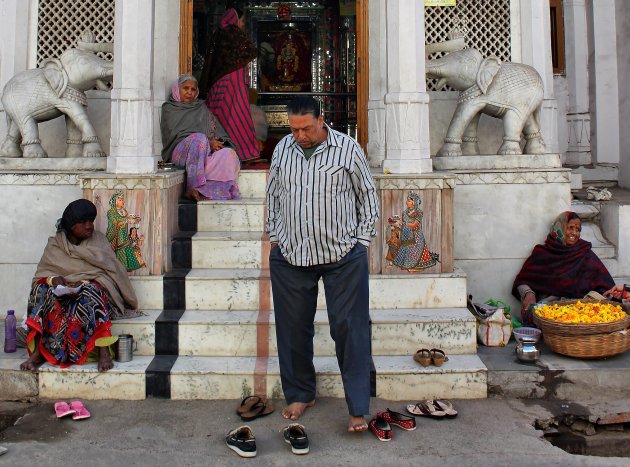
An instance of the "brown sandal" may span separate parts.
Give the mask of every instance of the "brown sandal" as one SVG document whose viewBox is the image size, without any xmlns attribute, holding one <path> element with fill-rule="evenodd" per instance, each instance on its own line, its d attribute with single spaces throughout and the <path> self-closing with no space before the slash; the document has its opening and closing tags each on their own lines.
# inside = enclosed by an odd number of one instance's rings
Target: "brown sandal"
<svg viewBox="0 0 630 467">
<path fill-rule="evenodd" d="M 420 349 L 418 350 L 417 350 L 413 357 L 415 361 L 419 363 L 423 366 L 425 367 L 431 364 L 432 359 L 431 352 L 427 349 Z"/>
<path fill-rule="evenodd" d="M 443 350 L 434 348 L 430 350 L 430 358 L 434 366 L 441 367 L 444 362 L 449 360 L 448 355 L 447 357 L 445 353 Z"/>
<path fill-rule="evenodd" d="M 244 398 L 241 402 L 240 406 L 237 408 L 236 413 L 239 415 L 251 411 L 252 407 L 256 404 L 261 402 L 265 403 L 266 399 L 258 395 L 252 395 Z"/>
<path fill-rule="evenodd" d="M 274 410 L 273 406 L 265 401 L 260 400 L 252 405 L 249 411 L 240 414 L 241 420 L 246 421 L 250 421 L 260 417 L 263 417 L 272 413 Z"/>
</svg>

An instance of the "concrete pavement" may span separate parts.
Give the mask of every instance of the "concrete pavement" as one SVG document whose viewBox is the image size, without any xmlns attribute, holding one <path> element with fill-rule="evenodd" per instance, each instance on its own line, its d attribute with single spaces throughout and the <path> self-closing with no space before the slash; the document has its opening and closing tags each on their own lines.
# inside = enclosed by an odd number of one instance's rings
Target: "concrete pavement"
<svg viewBox="0 0 630 467">
<path fill-rule="evenodd" d="M 370 432 L 355 434 L 346 432 L 346 408 L 343 399 L 319 399 L 314 407 L 308 410 L 301 421 L 305 425 L 311 444 L 311 452 L 305 456 L 294 456 L 279 431 L 288 423 L 281 416 L 282 401 L 276 401 L 274 414 L 249 422 L 257 439 L 258 455 L 253 459 L 242 459 L 224 445 L 224 437 L 229 430 L 244 424 L 234 412 L 240 401 L 181 401 L 150 399 L 142 401 L 85 401 L 93 417 L 82 421 L 55 418 L 52 401 L 42 400 L 32 404 L 0 402 L 0 414 L 17 416 L 24 413 L 17 423 L 0 433 L 0 444 L 10 450 L 0 460 L 3 465 L 135 466 L 190 465 L 268 465 L 367 466 L 414 465 L 447 467 L 475 465 L 494 466 L 555 466 L 559 465 L 610 466 L 629 466 L 630 458 L 580 456 L 570 454 L 551 445 L 533 425 L 536 418 L 547 418 L 563 410 L 560 401 L 491 398 L 483 400 L 464 400 L 452 401 L 459 412 L 457 418 L 440 420 L 417 417 L 418 429 L 409 433 L 395 428 L 392 442 L 381 442 Z M 406 403 L 372 399 L 372 413 L 388 408 L 403 412 Z M 608 410 L 628 410 L 628 400 L 604 404 Z"/>
</svg>

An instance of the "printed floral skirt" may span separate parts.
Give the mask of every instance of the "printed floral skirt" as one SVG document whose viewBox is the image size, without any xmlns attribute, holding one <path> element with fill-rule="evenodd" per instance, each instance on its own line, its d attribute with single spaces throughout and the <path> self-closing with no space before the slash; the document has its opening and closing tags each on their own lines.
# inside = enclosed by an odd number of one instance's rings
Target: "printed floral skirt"
<svg viewBox="0 0 630 467">
<path fill-rule="evenodd" d="M 85 282 L 78 295 L 57 297 L 52 292 L 52 288 L 46 284 L 46 279 L 42 278 L 34 285 L 29 297 L 26 323 L 29 329 L 27 340 L 27 346 L 30 354 L 34 349 L 34 339 L 38 334 L 41 338 L 39 347 L 42 355 L 49 363 L 65 368 L 73 364 L 82 364 L 87 360 L 89 352 L 94 349 L 97 339 L 111 336 L 110 306 L 108 297 L 105 288 L 95 281 Z"/>
<path fill-rule="evenodd" d="M 193 133 L 178 143 L 173 152 L 172 157 L 173 163 L 186 169 L 186 191 L 195 189 L 207 199 L 216 200 L 240 200 L 241 196 L 236 181 L 240 168 L 240 162 L 234 150 L 225 148 L 212 153 L 207 135 L 199 133 Z"/>
</svg>

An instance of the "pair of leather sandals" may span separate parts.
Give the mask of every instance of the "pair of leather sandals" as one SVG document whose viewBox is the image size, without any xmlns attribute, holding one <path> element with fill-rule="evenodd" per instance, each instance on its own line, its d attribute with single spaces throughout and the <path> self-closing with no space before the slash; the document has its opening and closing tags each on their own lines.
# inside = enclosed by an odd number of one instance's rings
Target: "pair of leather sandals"
<svg viewBox="0 0 630 467">
<path fill-rule="evenodd" d="M 253 395 L 244 398 L 241 402 L 240 406 L 237 408 L 236 413 L 240 416 L 243 421 L 250 421 L 273 413 L 274 409 L 264 396 Z"/>
<path fill-rule="evenodd" d="M 443 350 L 434 348 L 435 349 L 419 349 L 414 355 L 414 360 L 419 363 L 424 367 L 428 366 L 432 364 L 438 367 L 442 366 L 444 362 L 449 360 L 448 355 L 447 357 Z"/>
</svg>

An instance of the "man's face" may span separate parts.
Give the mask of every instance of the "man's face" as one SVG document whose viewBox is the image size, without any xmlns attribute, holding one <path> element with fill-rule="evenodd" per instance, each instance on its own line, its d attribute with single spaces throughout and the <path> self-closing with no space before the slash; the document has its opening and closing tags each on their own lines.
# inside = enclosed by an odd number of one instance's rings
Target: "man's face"
<svg viewBox="0 0 630 467">
<path fill-rule="evenodd" d="M 323 116 L 321 115 L 317 118 L 314 117 L 312 113 L 300 115 L 289 114 L 288 118 L 291 131 L 294 138 L 301 147 L 306 149 L 315 147 L 326 139 L 326 133 L 323 127 Z"/>
</svg>

